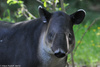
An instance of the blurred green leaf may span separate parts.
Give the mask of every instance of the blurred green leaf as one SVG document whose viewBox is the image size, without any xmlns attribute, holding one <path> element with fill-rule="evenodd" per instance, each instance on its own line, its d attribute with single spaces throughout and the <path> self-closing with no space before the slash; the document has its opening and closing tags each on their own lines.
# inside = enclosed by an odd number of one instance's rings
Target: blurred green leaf
<svg viewBox="0 0 100 67">
<path fill-rule="evenodd" d="M 42 0 L 43 3 L 45 0 Z"/>
<path fill-rule="evenodd" d="M 17 1 L 21 4 L 23 4 L 23 1 Z"/>
<path fill-rule="evenodd" d="M 46 0 L 44 3 L 44 7 L 47 7 Z"/>
<path fill-rule="evenodd" d="M 7 0 L 7 4 L 8 4 L 13 0 Z"/>
<path fill-rule="evenodd" d="M 58 9 L 61 11 L 61 8 Z"/>
<path fill-rule="evenodd" d="M 53 2 L 58 3 L 59 3 L 59 0 L 56 0 Z"/>
<path fill-rule="evenodd" d="M 69 3 L 65 4 L 64 2 L 64 7 L 66 7 L 70 4 Z"/>
</svg>

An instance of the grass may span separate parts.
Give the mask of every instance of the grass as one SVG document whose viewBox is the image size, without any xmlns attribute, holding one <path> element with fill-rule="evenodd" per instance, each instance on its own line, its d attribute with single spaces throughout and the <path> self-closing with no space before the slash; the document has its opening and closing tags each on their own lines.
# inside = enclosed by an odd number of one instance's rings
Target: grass
<svg viewBox="0 0 100 67">
<path fill-rule="evenodd" d="M 81 43 L 77 49 L 74 55 L 74 60 L 76 64 L 80 65 L 84 64 L 83 65 L 85 64 L 86 65 L 92 65 L 90 64 L 94 65 L 99 62 L 100 62 L 100 26 L 98 25 L 100 21 L 99 21 L 95 24 L 88 30 L 83 39 L 81 42 Z M 83 34 L 90 24 L 92 22 L 88 21 L 87 22 L 85 25 L 81 24 L 77 26 L 76 25 L 73 27 L 75 35 L 76 41 L 76 45 L 79 43 L 81 38 Z"/>
<path fill-rule="evenodd" d="M 96 21 L 96 22 L 87 32 L 83 38 L 83 41 L 82 39 L 81 43 L 77 49 L 74 55 L 74 60 L 75 64 L 80 65 L 89 65 L 87 66 L 92 65 L 94 67 L 95 67 L 97 63 L 100 63 L 100 20 L 98 21 Z M 76 43 L 76 47 L 80 41 L 81 38 L 83 34 L 91 23 L 97 18 L 100 17 L 100 13 L 98 12 L 91 11 L 87 9 L 85 9 L 86 13 L 86 16 L 82 24 L 78 25 L 74 25 L 73 29 L 74 29 Z M 79 9 L 76 8 L 71 8 L 67 10 L 68 15 L 69 14 L 71 14 Z M 71 63 L 70 60 L 71 58 L 69 54 L 69 58 L 68 56 L 69 59 L 68 62 Z"/>
</svg>

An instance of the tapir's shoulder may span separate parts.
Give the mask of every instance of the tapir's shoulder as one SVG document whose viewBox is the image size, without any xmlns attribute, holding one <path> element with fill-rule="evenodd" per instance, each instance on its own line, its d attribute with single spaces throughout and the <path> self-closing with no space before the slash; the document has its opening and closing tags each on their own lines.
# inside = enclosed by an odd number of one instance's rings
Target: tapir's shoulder
<svg viewBox="0 0 100 67">
<path fill-rule="evenodd" d="M 9 28 L 12 24 L 13 26 L 13 23 L 2 21 L 0 21 L 0 28 Z"/>
<path fill-rule="evenodd" d="M 35 25 L 39 22 L 41 22 L 40 19 L 35 19 L 37 20 L 31 20 L 18 22 L 13 23 L 11 22 L 0 21 L 0 30 L 6 29 L 17 28 L 26 26 L 30 25 L 29 28 L 31 25 Z"/>
<path fill-rule="evenodd" d="M 13 24 L 13 23 L 6 22 L 4 21 L 0 21 L 0 35 L 2 35 L 8 32 L 10 28 Z"/>
<path fill-rule="evenodd" d="M 38 28 L 36 27 L 40 27 L 42 21 L 38 18 L 39 19 L 25 21 L 18 22 L 12 23 L 10 22 L 0 21 L 0 35 L 2 36 L 3 35 L 7 35 L 12 33 L 13 35 L 14 32 L 18 32 L 27 31 L 28 32 L 29 31 L 33 31 L 31 30 Z"/>
</svg>

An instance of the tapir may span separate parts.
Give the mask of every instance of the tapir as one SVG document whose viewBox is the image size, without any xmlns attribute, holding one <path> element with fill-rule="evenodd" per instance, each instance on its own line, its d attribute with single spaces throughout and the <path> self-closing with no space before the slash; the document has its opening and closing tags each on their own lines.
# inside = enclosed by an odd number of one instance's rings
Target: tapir
<svg viewBox="0 0 100 67">
<path fill-rule="evenodd" d="M 15 23 L 11 23 L 2 21 L 0 21 L 0 66 L 3 67 L 1 66 L 11 67 L 9 66 L 16 67 L 64 67 L 66 66 L 68 54 L 72 52 L 75 46 L 75 39 L 73 30 L 73 26 L 76 25 L 80 24 L 83 20 L 85 16 L 85 11 L 83 9 L 79 9 L 79 10 L 69 15 L 64 12 L 61 11 L 49 12 L 45 9 L 43 7 L 39 7 L 39 12 L 40 18 L 39 18 L 32 20 L 19 22 Z"/>
</svg>

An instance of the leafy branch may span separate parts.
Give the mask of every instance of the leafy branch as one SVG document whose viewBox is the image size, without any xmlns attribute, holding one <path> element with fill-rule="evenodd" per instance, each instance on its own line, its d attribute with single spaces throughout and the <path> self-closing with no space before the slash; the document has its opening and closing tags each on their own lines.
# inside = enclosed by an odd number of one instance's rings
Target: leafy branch
<svg viewBox="0 0 100 67">
<path fill-rule="evenodd" d="M 17 18 L 18 18 L 24 15 L 28 20 L 32 19 L 36 19 L 36 17 L 30 13 L 24 4 L 24 2 L 20 0 L 21 1 L 15 0 L 7 0 L 7 4 L 11 5 L 14 4 L 19 4 L 20 6 L 20 7 L 16 13 L 15 14 Z"/>
<path fill-rule="evenodd" d="M 65 6 L 66 8 L 69 4 L 68 3 L 66 4 L 65 5 L 64 0 L 40 0 L 42 1 L 38 0 L 36 1 L 38 2 L 43 5 L 44 5 L 45 8 L 49 8 L 51 10 L 56 11 L 60 10 L 64 12 L 65 12 Z M 57 5 L 59 2 L 61 7 L 58 7 Z M 52 7 L 52 8 L 51 9 L 51 7 Z"/>
</svg>

